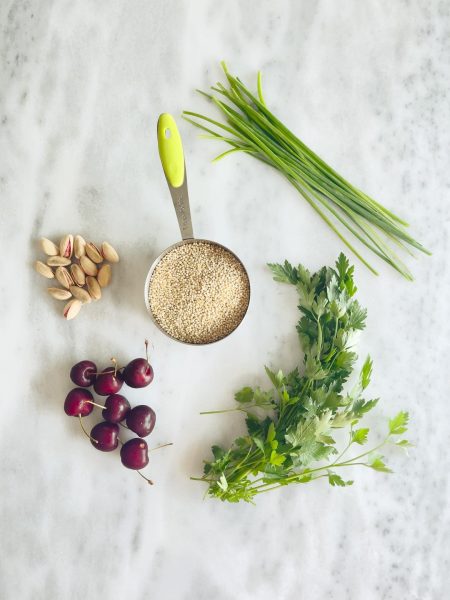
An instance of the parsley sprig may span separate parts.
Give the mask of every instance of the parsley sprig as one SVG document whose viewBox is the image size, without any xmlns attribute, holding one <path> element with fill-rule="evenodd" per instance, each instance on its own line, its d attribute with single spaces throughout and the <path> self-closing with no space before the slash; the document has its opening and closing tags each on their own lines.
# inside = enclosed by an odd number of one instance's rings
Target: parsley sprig
<svg viewBox="0 0 450 600">
<path fill-rule="evenodd" d="M 387 473 L 391 472 L 381 452 L 390 444 L 406 449 L 411 445 L 402 435 L 407 430 L 408 413 L 402 411 L 389 420 L 386 435 L 379 444 L 367 450 L 369 427 L 357 427 L 364 415 L 374 408 L 379 399 L 364 399 L 372 375 L 372 361 L 368 356 L 353 387 L 346 386 L 358 356 L 353 349 L 355 334 L 365 327 L 366 311 L 354 298 L 357 289 L 353 279 L 354 269 L 342 253 L 337 260 L 335 268 L 325 267 L 313 275 L 301 265 L 294 267 L 289 263 L 269 265 L 275 281 L 295 285 L 298 294 L 301 317 L 297 325 L 297 330 L 304 353 L 302 366 L 287 374 L 265 369 L 272 386 L 269 390 L 245 387 L 236 393 L 237 408 L 223 411 L 211 411 L 205 414 L 240 411 L 246 414 L 247 435 L 237 438 L 228 450 L 216 445 L 212 447 L 213 459 L 205 462 L 203 476 L 195 479 L 208 483 L 207 495 L 231 502 L 245 501 L 254 502 L 257 495 L 293 483 L 306 483 L 325 477 L 331 486 L 350 486 L 354 481 L 343 478 L 347 467 L 360 466 Z M 335 430 L 347 429 L 347 443 L 340 449 L 334 438 Z"/>
</svg>

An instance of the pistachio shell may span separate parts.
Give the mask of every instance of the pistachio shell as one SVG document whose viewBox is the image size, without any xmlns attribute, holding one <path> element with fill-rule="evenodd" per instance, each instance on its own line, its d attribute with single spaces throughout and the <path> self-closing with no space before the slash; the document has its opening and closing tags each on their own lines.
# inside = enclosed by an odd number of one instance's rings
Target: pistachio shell
<svg viewBox="0 0 450 600">
<path fill-rule="evenodd" d="M 98 273 L 98 269 L 96 265 L 91 259 L 86 256 L 82 256 L 80 259 L 80 265 L 83 270 L 86 274 L 87 275 L 95 277 Z"/>
<path fill-rule="evenodd" d="M 105 264 L 100 267 L 97 277 L 97 280 L 100 286 L 100 287 L 104 288 L 108 286 L 111 280 L 112 274 L 112 270 L 110 265 L 109 264 Z"/>
<path fill-rule="evenodd" d="M 86 276 L 80 265 L 76 264 L 72 264 L 70 268 L 71 275 L 76 285 L 80 286 L 84 286 L 85 284 Z"/>
<path fill-rule="evenodd" d="M 63 311 L 63 315 L 67 320 L 71 320 L 77 316 L 81 309 L 82 305 L 81 301 L 76 299 L 71 299 L 65 306 Z"/>
<path fill-rule="evenodd" d="M 47 289 L 48 293 L 54 298 L 58 300 L 68 300 L 72 295 L 68 290 L 60 288 L 59 288 L 52 287 Z"/>
<path fill-rule="evenodd" d="M 38 273 L 49 279 L 50 279 L 54 278 L 54 274 L 52 270 L 49 266 L 44 263 L 40 261 L 36 261 L 35 264 L 35 268 Z"/>
<path fill-rule="evenodd" d="M 70 287 L 70 291 L 74 297 L 75 298 L 79 300 L 84 304 L 85 303 L 90 303 L 91 301 L 91 297 L 87 290 L 81 287 L 79 287 L 75 285 Z"/>
<path fill-rule="evenodd" d="M 60 244 L 59 253 L 61 257 L 70 258 L 71 258 L 73 251 L 73 236 L 70 234 L 68 234 L 62 238 L 60 242 Z"/>
<path fill-rule="evenodd" d="M 68 289 L 69 289 L 72 284 L 74 283 L 71 276 L 69 272 L 66 268 L 61 266 L 56 269 L 55 274 L 56 278 L 62 286 Z"/>
<path fill-rule="evenodd" d="M 88 243 L 87 243 L 85 248 L 87 256 L 95 263 L 99 263 L 103 262 L 103 257 L 100 251 L 94 243 L 90 242 Z"/>
<path fill-rule="evenodd" d="M 83 256 L 85 255 L 85 250 L 86 242 L 82 236 L 80 235 L 76 235 L 74 241 L 74 251 L 75 257 L 79 259 Z"/>
<path fill-rule="evenodd" d="M 42 250 L 46 255 L 51 256 L 55 256 L 59 254 L 59 250 L 57 246 L 50 240 L 46 238 L 41 238 L 40 241 L 40 245 Z"/>
<path fill-rule="evenodd" d="M 52 257 L 48 258 L 47 263 L 48 265 L 53 267 L 62 266 L 66 266 L 70 265 L 71 261 L 70 258 L 66 258 L 61 256 L 50 256 Z"/>
<path fill-rule="evenodd" d="M 117 252 L 109 243 L 105 241 L 105 242 L 102 243 L 101 249 L 103 256 L 108 262 L 115 263 L 119 262 L 119 256 Z"/>
<path fill-rule="evenodd" d="M 98 300 L 100 299 L 102 294 L 100 286 L 96 278 L 91 276 L 86 277 L 86 282 L 89 293 L 93 300 Z"/>
</svg>

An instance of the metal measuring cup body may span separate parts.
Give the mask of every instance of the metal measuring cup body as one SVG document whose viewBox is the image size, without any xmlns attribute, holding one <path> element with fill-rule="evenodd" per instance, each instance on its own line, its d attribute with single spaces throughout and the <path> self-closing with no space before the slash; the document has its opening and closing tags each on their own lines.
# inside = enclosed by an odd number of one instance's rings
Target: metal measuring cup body
<svg viewBox="0 0 450 600">
<path fill-rule="evenodd" d="M 170 114 L 164 113 L 158 118 L 157 133 L 159 154 L 173 203 L 181 234 L 182 240 L 166 248 L 155 260 L 151 266 L 147 275 L 144 290 L 146 308 L 157 328 L 169 337 L 179 342 L 189 345 L 205 345 L 217 342 L 229 336 L 241 323 L 247 312 L 250 299 L 250 283 L 247 271 L 239 257 L 225 246 L 211 240 L 194 238 L 190 209 L 184 153 L 180 135 L 174 119 Z M 236 327 L 221 338 L 199 343 L 188 342 L 173 336 L 160 325 L 152 310 L 150 299 L 150 290 L 153 274 L 163 258 L 179 246 L 200 242 L 220 248 L 233 257 L 245 276 L 248 288 L 248 298 L 242 317 Z"/>
</svg>

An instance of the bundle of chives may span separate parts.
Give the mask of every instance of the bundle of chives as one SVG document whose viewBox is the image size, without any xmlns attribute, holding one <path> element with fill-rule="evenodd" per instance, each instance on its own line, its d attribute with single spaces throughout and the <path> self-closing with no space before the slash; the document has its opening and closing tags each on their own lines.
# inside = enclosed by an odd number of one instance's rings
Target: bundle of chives
<svg viewBox="0 0 450 600">
<path fill-rule="evenodd" d="M 344 235 L 339 223 L 349 230 L 358 240 L 409 280 L 413 279 L 409 270 L 386 242 L 390 241 L 411 254 L 409 246 L 430 254 L 424 247 L 406 232 L 407 223 L 344 179 L 299 139 L 267 108 L 262 92 L 261 73 L 258 73 L 257 97 L 239 79 L 228 72 L 226 64 L 221 62 L 229 87 L 219 83 L 211 88 L 216 95 L 198 91 L 214 102 L 225 117 L 225 124 L 195 112 L 183 111 L 185 119 L 206 132 L 208 137 L 227 143 L 232 148 L 213 159 L 216 161 L 231 153 L 241 151 L 251 155 L 276 169 L 285 176 L 303 197 L 348 247 L 374 274 L 379 274 Z M 380 231 L 385 237 L 380 237 Z"/>
</svg>

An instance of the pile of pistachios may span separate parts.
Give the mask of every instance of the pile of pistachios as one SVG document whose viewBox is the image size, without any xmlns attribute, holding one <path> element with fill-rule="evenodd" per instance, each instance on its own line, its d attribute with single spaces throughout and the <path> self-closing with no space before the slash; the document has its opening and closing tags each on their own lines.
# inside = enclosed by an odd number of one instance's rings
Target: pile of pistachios
<svg viewBox="0 0 450 600">
<path fill-rule="evenodd" d="M 110 285 L 112 274 L 111 263 L 119 263 L 119 256 L 117 252 L 108 242 L 103 242 L 100 248 L 92 242 L 88 242 L 80 235 L 75 236 L 68 234 L 61 239 L 59 246 L 47 238 L 41 238 L 40 247 L 47 256 L 46 262 L 38 260 L 35 264 L 36 271 L 48 279 L 56 279 L 62 287 L 49 287 L 47 291 L 54 298 L 58 300 L 67 300 L 63 310 L 63 316 L 68 320 L 75 318 L 79 313 L 83 305 L 98 300 L 102 297 L 102 289 Z"/>
</svg>

